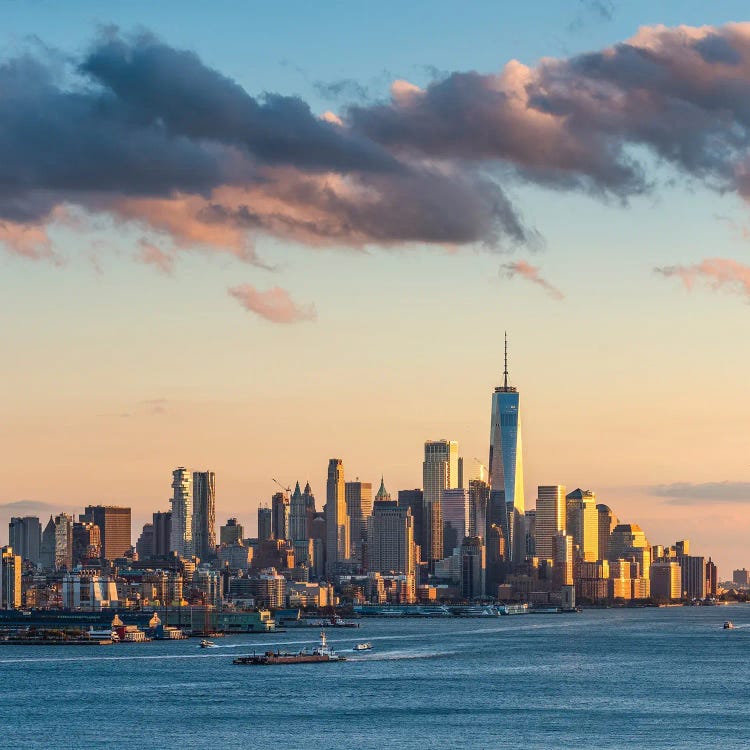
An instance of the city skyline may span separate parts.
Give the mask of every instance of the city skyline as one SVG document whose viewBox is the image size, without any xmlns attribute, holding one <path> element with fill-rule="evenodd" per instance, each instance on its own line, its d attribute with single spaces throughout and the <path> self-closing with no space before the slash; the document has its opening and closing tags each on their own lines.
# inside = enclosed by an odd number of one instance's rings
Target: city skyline
<svg viewBox="0 0 750 750">
<path fill-rule="evenodd" d="M 668 539 L 676 527 L 700 549 L 716 551 L 722 572 L 744 567 L 750 493 L 746 448 L 750 408 L 745 397 L 745 278 L 747 210 L 743 185 L 732 180 L 743 165 L 741 151 L 730 146 L 722 159 L 703 145 L 727 134 L 700 90 L 683 91 L 691 138 L 666 149 L 661 142 L 640 140 L 625 112 L 618 112 L 618 141 L 598 118 L 589 142 L 613 148 L 591 151 L 593 162 L 580 163 L 577 139 L 563 140 L 567 163 L 532 162 L 520 143 L 490 143 L 478 154 L 453 124 L 437 120 L 432 141 L 410 120 L 393 118 L 424 91 L 427 117 L 438 93 L 456 94 L 445 82 L 466 82 L 466 114 L 475 113 L 473 93 L 496 79 L 504 85 L 553 77 L 563 98 L 592 61 L 610 61 L 610 72 L 628 70 L 625 52 L 656 51 L 706 75 L 718 97 L 735 62 L 741 84 L 746 76 L 748 27 L 727 26 L 747 13 L 740 2 L 618 5 L 603 15 L 585 3 L 550 2 L 532 25 L 521 9 L 478 3 L 469 11 L 417 3 L 362 26 L 360 13 L 350 9 L 297 10 L 306 33 L 291 32 L 277 9 L 236 10 L 236 21 L 209 33 L 199 8 L 181 8 L 178 28 L 162 6 L 102 9 L 93 3 L 77 2 L 60 9 L 46 3 L 8 7 L 2 33 L 3 61 L 27 55 L 43 69 L 64 57 L 70 77 L 90 95 L 111 83 L 118 45 L 139 50 L 136 27 L 148 29 L 167 51 L 183 52 L 217 85 L 228 79 L 260 103 L 263 90 L 309 105 L 314 123 L 344 121 L 372 148 L 338 155 L 361 161 L 430 147 L 461 180 L 489 172 L 514 211 L 503 216 L 497 241 L 484 232 L 485 205 L 464 182 L 455 213 L 469 217 L 469 227 L 451 222 L 425 237 L 424 226 L 400 225 L 391 212 L 340 241 L 288 234 L 269 224 L 268 213 L 247 219 L 263 225 L 238 252 L 234 230 L 217 222 L 202 234 L 175 238 L 180 219 L 154 203 L 119 202 L 113 215 L 106 184 L 80 190 L 80 171 L 49 176 L 25 149 L 22 129 L 0 144 L 2 156 L 25 155 L 41 192 L 2 203 L 0 266 L 7 317 L 0 440 L 6 462 L 0 516 L 4 529 L 11 515 L 71 513 L 93 503 L 132 506 L 135 527 L 170 505 L 164 472 L 179 466 L 210 466 L 216 473 L 217 520 L 233 516 L 254 529 L 256 507 L 274 495 L 273 476 L 288 485 L 309 479 L 319 498 L 324 497 L 325 465 L 331 456 L 341 456 L 349 476 L 376 484 L 382 473 L 392 491 L 420 486 L 424 440 L 457 440 L 471 477 L 475 459 L 487 461 L 487 396 L 501 381 L 503 329 L 511 332 L 511 380 L 522 388 L 526 507 L 533 506 L 533 488 L 557 484 L 590 489 L 625 522 L 640 523 L 651 539 Z M 184 362 L 185 345 L 211 340 L 212 354 Z M 55 182 L 56 214 L 47 222 L 44 187 Z M 721 101 L 739 134 L 746 128 L 730 97 Z M 112 179 L 138 191 L 137 175 L 119 173 L 113 160 Z M 670 121 L 649 119 L 656 132 L 677 138 Z M 288 206 L 282 223 L 310 217 Z M 545 105 L 586 107 L 587 102 L 566 98 Z M 338 216 L 322 215 L 322 226 L 341 226 Z M 455 198 L 450 184 L 437 207 Z M 520 237 L 513 238 L 513 217 L 520 219 Z"/>
</svg>

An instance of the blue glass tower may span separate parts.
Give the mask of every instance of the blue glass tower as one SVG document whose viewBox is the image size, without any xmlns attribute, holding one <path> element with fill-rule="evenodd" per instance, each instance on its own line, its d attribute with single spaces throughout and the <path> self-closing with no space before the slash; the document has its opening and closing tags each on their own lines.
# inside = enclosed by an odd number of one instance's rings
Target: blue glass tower
<svg viewBox="0 0 750 750">
<path fill-rule="evenodd" d="M 489 463 L 490 485 L 491 489 L 488 513 L 488 524 L 496 524 L 502 528 L 505 539 L 507 558 L 515 565 L 525 558 L 523 527 L 524 509 L 524 491 L 519 393 L 516 388 L 508 385 L 507 333 L 505 339 L 505 364 L 503 385 L 495 388 L 492 399 Z"/>
</svg>

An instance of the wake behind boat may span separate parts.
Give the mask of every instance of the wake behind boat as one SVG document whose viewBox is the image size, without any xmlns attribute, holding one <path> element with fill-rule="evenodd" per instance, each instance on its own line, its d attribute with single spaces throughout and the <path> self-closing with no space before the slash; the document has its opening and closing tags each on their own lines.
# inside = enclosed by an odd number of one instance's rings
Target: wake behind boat
<svg viewBox="0 0 750 750">
<path fill-rule="evenodd" d="M 255 654 L 234 659 L 232 664 L 245 665 L 270 665 L 337 662 L 346 661 L 345 657 L 336 653 L 328 644 L 325 632 L 321 631 L 319 644 L 311 651 L 304 649 L 295 654 L 278 651 L 268 651 L 260 655 Z"/>
</svg>

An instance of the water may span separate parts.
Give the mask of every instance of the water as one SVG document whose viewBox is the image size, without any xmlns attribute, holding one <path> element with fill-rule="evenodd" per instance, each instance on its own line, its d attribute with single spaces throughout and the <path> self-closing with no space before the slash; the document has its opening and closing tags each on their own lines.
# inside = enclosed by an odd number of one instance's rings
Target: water
<svg viewBox="0 0 750 750">
<path fill-rule="evenodd" d="M 318 631 L 298 629 L 274 636 L 245 636 L 217 639 L 217 649 L 200 650 L 196 640 L 101 647 L 0 647 L 0 736 L 9 748 L 136 748 L 178 750 L 253 748 L 420 748 L 597 748 L 745 748 L 750 746 L 750 669 L 750 606 L 589 611 L 576 615 L 538 615 L 468 620 L 364 620 L 359 630 L 328 630 L 332 645 L 342 652 L 367 639 L 375 646 L 371 652 L 349 653 L 347 663 L 272 667 L 232 666 L 233 656 L 288 643 L 291 651 L 317 640 Z M 738 627 L 730 632 L 721 628 L 726 618 Z"/>
</svg>

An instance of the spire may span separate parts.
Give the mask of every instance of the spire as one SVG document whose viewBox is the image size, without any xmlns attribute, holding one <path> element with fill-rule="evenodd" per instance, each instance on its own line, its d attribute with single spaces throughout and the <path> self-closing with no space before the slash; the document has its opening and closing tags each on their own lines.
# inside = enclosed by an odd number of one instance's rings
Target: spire
<svg viewBox="0 0 750 750">
<path fill-rule="evenodd" d="M 508 358 L 507 335 L 507 331 L 505 331 L 504 359 L 504 389 L 508 389 Z"/>
<path fill-rule="evenodd" d="M 384 485 L 384 479 L 381 474 L 381 484 L 374 501 L 391 501 L 391 496 L 387 491 Z"/>
</svg>

